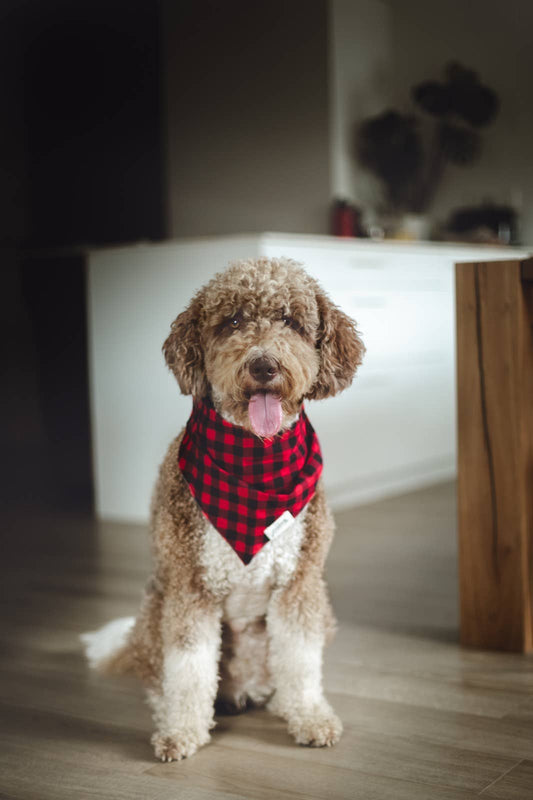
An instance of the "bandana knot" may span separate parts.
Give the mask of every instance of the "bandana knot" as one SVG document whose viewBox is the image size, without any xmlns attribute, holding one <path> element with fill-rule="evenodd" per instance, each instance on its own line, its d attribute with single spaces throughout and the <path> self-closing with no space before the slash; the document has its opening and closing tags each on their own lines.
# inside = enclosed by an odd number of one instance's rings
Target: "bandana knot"
<svg viewBox="0 0 533 800">
<path fill-rule="evenodd" d="M 296 517 L 314 495 L 322 469 L 322 458 L 317 436 L 303 409 L 291 428 L 269 439 L 261 439 L 243 428 L 225 421 L 216 411 L 208 397 L 194 403 L 179 451 L 179 466 L 192 494 L 206 517 L 235 551 L 244 564 L 248 564 L 269 540 L 264 531 L 287 510 Z"/>
</svg>

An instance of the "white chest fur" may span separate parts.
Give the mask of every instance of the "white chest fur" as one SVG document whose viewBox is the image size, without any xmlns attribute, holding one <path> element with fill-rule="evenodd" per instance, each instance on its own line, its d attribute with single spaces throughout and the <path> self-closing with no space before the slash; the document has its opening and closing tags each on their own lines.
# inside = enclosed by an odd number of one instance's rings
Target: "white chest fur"
<svg viewBox="0 0 533 800">
<path fill-rule="evenodd" d="M 265 545 L 246 567 L 232 548 L 210 523 L 206 523 L 201 559 L 207 587 L 224 601 L 224 616 L 238 625 L 240 620 L 244 621 L 258 617 L 265 613 L 269 597 L 272 589 L 287 584 L 294 573 L 297 565 L 303 536 L 306 508 L 304 508 L 292 523 Z"/>
</svg>

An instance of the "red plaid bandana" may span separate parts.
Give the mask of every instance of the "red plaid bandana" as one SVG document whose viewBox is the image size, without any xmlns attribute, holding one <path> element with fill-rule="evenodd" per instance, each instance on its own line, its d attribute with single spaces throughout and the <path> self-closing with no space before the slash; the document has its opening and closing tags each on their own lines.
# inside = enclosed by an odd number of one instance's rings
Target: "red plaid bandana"
<svg viewBox="0 0 533 800">
<path fill-rule="evenodd" d="M 322 469 L 322 459 L 318 438 L 303 410 L 291 429 L 264 441 L 241 427 L 226 422 L 215 410 L 210 400 L 206 398 L 194 404 L 179 451 L 179 466 L 194 497 L 205 515 L 235 551 L 244 564 L 248 564 L 254 556 L 270 539 L 264 532 L 286 509 L 295 517 L 313 497 Z"/>
</svg>

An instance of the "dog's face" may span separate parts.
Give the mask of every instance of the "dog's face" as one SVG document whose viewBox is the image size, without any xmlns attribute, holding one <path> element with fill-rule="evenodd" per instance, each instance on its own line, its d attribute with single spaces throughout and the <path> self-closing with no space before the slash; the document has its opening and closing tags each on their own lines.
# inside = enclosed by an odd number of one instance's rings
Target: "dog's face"
<svg viewBox="0 0 533 800">
<path fill-rule="evenodd" d="M 247 262 L 238 262 L 217 276 L 196 294 L 186 311 L 178 316 L 163 347 L 167 363 L 174 373 L 183 393 L 201 397 L 209 393 L 217 409 L 224 417 L 262 436 L 271 436 L 292 422 L 304 398 L 317 399 L 334 395 L 349 385 L 365 350 L 355 328 L 355 323 L 333 304 L 314 280 L 296 263 L 287 259 L 263 259 Z"/>
</svg>

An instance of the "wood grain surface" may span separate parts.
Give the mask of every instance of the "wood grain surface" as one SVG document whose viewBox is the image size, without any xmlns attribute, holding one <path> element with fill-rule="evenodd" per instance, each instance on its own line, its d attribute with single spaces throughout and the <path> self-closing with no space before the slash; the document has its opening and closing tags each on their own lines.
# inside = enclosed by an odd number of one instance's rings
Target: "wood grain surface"
<svg viewBox="0 0 533 800">
<path fill-rule="evenodd" d="M 482 796 L 524 800 L 533 797 L 533 661 L 530 656 L 463 649 L 458 644 L 455 486 L 448 484 L 337 514 L 338 532 L 328 565 L 332 599 L 341 622 L 338 635 L 326 654 L 325 683 L 327 694 L 345 723 L 345 734 L 337 747 L 317 750 L 295 746 L 281 721 L 258 709 L 237 717 L 220 717 L 211 743 L 191 759 L 170 765 L 155 762 L 150 746 L 151 719 L 136 681 L 98 677 L 87 670 L 77 636 L 117 615 L 135 613 L 148 568 L 149 548 L 144 527 L 97 523 L 74 516 L 7 516 L 2 523 L 3 558 L 0 684 L 0 797 L 6 800 L 253 800 L 341 800 L 460 800 Z"/>
<path fill-rule="evenodd" d="M 458 454 L 459 552 L 461 605 L 461 640 L 463 644 L 505 650 L 528 651 L 533 647 L 531 566 L 533 554 L 533 481 L 533 284 L 522 280 L 521 261 L 456 265 L 457 334 Z"/>
</svg>

